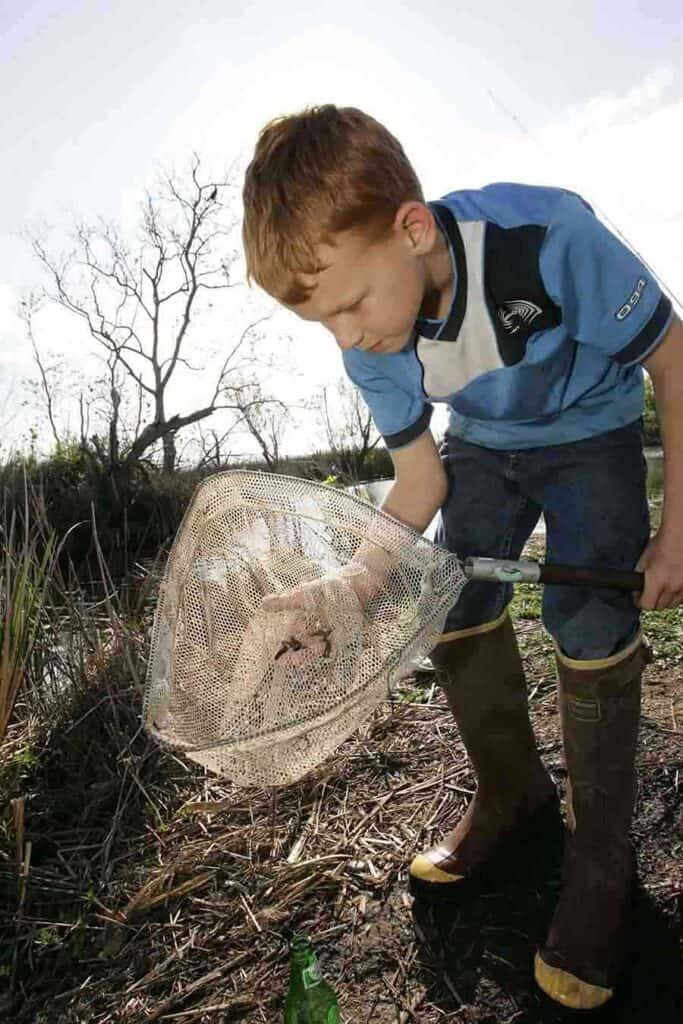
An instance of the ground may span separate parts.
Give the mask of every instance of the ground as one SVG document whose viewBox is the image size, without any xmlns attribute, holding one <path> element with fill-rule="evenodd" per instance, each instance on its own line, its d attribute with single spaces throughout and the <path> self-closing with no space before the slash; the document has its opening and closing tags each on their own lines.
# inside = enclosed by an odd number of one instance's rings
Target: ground
<svg viewBox="0 0 683 1024">
<path fill-rule="evenodd" d="M 237 789 L 157 748 L 139 729 L 140 695 L 127 659 L 113 652 L 50 727 L 27 719 L 11 733 L 0 764 L 7 803 L 1 837 L 3 1018 L 18 1024 L 139 1024 L 153 1020 L 202 1023 L 280 1021 L 289 972 L 286 938 L 295 930 L 312 935 L 325 977 L 337 992 L 343 1024 L 462 1021 L 509 1022 L 562 1021 L 572 1016 L 541 996 L 532 981 L 534 947 L 543 940 L 558 891 L 559 843 L 552 830 L 518 852 L 466 906 L 428 913 L 406 893 L 409 860 L 455 824 L 474 789 L 474 780 L 443 696 L 428 671 L 403 681 L 398 691 L 329 762 L 298 784 L 274 791 Z M 634 833 L 639 865 L 634 954 L 618 997 L 590 1021 L 669 1023 L 683 1019 L 680 960 L 683 841 L 680 782 L 683 771 L 683 659 L 680 611 L 648 614 L 645 625 L 655 656 L 645 676 Z M 528 676 L 531 713 L 542 756 L 562 793 L 565 785 L 550 643 L 538 620 L 538 588 L 519 587 L 513 613 Z M 17 881 L 16 860 L 25 863 L 26 886 Z"/>
</svg>

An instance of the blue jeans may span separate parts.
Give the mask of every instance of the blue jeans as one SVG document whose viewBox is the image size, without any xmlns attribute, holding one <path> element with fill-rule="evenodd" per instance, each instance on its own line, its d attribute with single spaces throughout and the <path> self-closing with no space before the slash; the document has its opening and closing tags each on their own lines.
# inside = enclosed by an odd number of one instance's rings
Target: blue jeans
<svg viewBox="0 0 683 1024">
<path fill-rule="evenodd" d="M 449 481 L 449 492 L 442 509 L 436 541 L 462 557 L 471 555 L 517 559 L 543 512 L 546 525 L 546 561 L 583 566 L 632 570 L 650 538 L 642 423 L 638 420 L 627 426 L 580 441 L 541 448 L 507 451 L 487 449 L 446 434 L 440 453 Z M 591 660 L 615 655 L 633 640 L 639 629 L 639 611 L 630 594 L 603 589 L 547 585 L 543 592 L 542 622 L 568 658 Z M 446 620 L 445 632 L 459 630 L 496 620 L 512 598 L 512 585 L 470 581 Z"/>
</svg>

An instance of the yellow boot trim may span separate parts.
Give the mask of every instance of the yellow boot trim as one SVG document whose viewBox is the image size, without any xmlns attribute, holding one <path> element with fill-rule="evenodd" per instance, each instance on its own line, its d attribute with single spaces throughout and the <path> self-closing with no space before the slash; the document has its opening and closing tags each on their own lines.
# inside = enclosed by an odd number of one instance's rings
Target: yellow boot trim
<svg viewBox="0 0 683 1024">
<path fill-rule="evenodd" d="M 475 626 L 442 634 L 436 644 L 444 643 L 452 640 L 465 638 L 495 630 L 502 625 L 505 619 L 508 615 L 508 607 L 506 607 L 499 617 L 495 620 Z"/>
<path fill-rule="evenodd" d="M 440 869 L 423 854 L 418 854 L 411 863 L 409 870 L 411 876 L 417 879 L 428 882 L 437 883 L 459 882 L 464 876 L 455 874 L 450 874 Z"/>
<path fill-rule="evenodd" d="M 570 668 L 576 670 L 592 670 L 609 668 L 619 663 L 629 657 L 642 644 L 642 633 L 639 632 L 634 641 L 622 650 L 606 658 L 593 660 L 579 660 L 570 658 L 562 652 L 557 642 L 553 639 L 556 655 L 558 661 Z"/>
<path fill-rule="evenodd" d="M 566 971 L 546 964 L 537 952 L 535 958 L 534 971 L 536 983 L 549 997 L 564 1006 L 574 1009 L 595 1009 L 605 1004 L 614 995 L 614 989 L 591 984 L 583 981 Z"/>
</svg>

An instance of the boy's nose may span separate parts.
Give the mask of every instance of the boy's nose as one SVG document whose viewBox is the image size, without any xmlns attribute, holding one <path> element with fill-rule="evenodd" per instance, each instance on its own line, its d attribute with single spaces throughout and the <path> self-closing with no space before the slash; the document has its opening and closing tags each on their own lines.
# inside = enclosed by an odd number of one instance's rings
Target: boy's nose
<svg viewBox="0 0 683 1024">
<path fill-rule="evenodd" d="M 354 324 L 353 318 L 343 313 L 337 315 L 323 324 L 333 334 L 338 345 L 343 350 L 347 350 L 357 346 L 363 341 L 363 333 L 356 324 Z"/>
</svg>

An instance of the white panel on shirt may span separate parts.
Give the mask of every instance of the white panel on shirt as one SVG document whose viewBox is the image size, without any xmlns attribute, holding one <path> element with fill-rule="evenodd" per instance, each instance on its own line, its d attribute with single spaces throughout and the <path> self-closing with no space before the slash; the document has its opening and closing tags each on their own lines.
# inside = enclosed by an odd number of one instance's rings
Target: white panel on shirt
<svg viewBox="0 0 683 1024">
<path fill-rule="evenodd" d="M 419 337 L 416 344 L 417 355 L 424 368 L 424 386 L 427 396 L 443 398 L 462 390 L 476 377 L 504 366 L 499 351 L 494 328 L 485 299 L 483 276 L 485 221 L 457 222 L 462 235 L 467 265 L 468 282 L 467 303 L 464 319 L 456 341 L 448 341 Z"/>
</svg>

